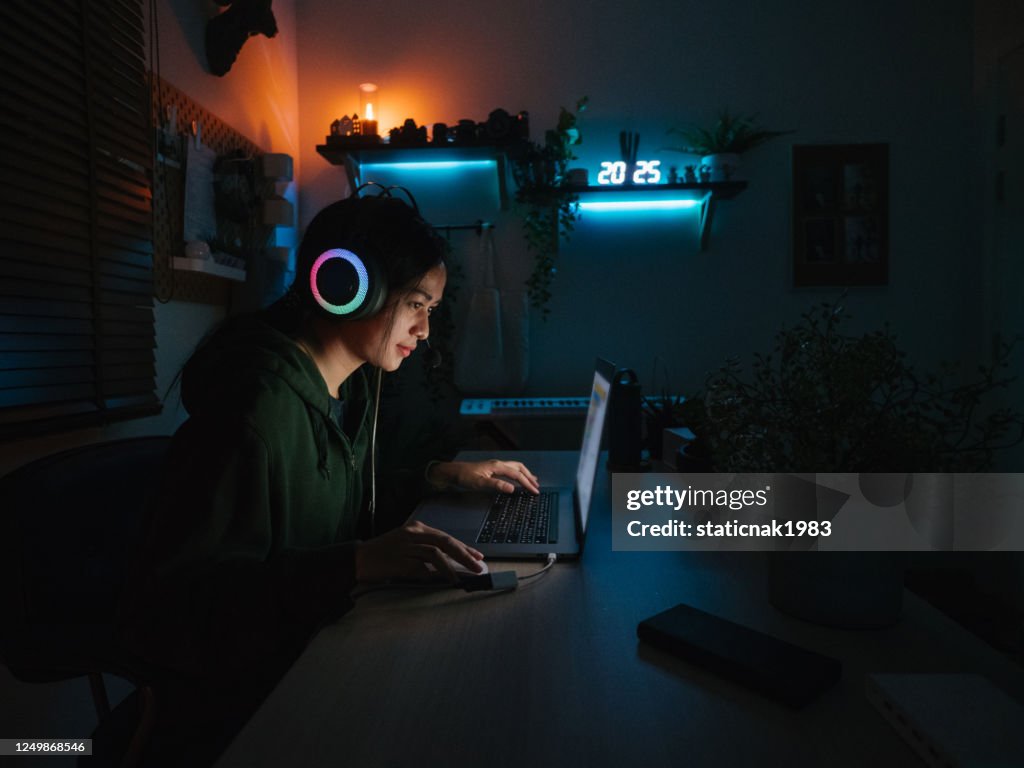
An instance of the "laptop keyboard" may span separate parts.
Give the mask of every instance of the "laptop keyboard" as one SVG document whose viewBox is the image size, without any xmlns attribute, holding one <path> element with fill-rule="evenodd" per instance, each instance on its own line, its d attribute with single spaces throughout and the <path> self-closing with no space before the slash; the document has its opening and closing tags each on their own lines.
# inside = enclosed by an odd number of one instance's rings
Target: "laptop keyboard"
<svg viewBox="0 0 1024 768">
<path fill-rule="evenodd" d="M 556 543 L 558 530 L 558 502 L 559 494 L 555 492 L 542 492 L 538 495 L 525 492 L 517 492 L 512 494 L 498 493 L 476 539 L 476 543 Z"/>
</svg>

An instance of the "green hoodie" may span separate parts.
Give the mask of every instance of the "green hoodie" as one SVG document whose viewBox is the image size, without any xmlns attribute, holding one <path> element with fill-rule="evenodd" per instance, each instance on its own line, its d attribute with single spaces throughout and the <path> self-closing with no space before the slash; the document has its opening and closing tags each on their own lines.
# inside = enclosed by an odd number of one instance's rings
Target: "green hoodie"
<svg viewBox="0 0 1024 768">
<path fill-rule="evenodd" d="M 355 539 L 368 533 L 364 489 L 368 484 L 370 400 L 367 377 L 362 368 L 350 377 L 340 391 L 347 413 L 344 431 L 331 416 L 331 397 L 315 363 L 293 342 L 257 315 L 233 319 L 209 338 L 187 363 L 182 376 L 182 399 L 190 416 L 174 437 L 153 512 L 151 536 L 140 557 L 139 574 L 123 605 L 123 637 L 127 645 L 149 662 L 188 677 L 240 679 L 260 670 L 281 673 L 320 625 L 336 619 L 352 606 L 349 594 L 355 584 Z"/>
</svg>

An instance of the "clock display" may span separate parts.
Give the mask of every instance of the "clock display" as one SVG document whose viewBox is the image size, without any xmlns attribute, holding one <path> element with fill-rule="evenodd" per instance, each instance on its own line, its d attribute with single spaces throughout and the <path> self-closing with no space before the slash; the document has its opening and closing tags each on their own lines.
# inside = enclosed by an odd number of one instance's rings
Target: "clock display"
<svg viewBox="0 0 1024 768">
<path fill-rule="evenodd" d="M 630 179 L 631 183 L 639 185 L 650 185 L 659 183 L 661 179 L 660 160 L 637 160 Z M 626 183 L 629 170 L 627 162 L 621 161 L 607 161 L 601 162 L 601 169 L 597 177 L 598 185 L 617 185 Z"/>
</svg>

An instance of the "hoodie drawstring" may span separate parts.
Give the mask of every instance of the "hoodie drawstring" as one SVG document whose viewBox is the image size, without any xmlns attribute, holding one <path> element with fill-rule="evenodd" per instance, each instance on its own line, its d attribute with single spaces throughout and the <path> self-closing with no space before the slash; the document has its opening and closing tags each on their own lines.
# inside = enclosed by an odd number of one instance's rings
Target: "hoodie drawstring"
<svg viewBox="0 0 1024 768">
<path fill-rule="evenodd" d="M 307 411 L 311 420 L 318 454 L 318 470 L 325 479 L 330 479 L 330 469 L 328 461 L 328 435 L 322 414 L 318 413 L 314 408 L 307 404 Z"/>
</svg>

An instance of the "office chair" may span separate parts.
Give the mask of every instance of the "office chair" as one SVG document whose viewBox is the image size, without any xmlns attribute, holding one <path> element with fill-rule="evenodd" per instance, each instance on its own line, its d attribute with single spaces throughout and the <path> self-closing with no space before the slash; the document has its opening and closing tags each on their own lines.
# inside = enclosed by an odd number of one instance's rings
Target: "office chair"
<svg viewBox="0 0 1024 768">
<path fill-rule="evenodd" d="M 0 479 L 0 625 L 0 661 L 22 682 L 48 682 L 88 676 L 99 722 L 92 736 L 94 757 L 82 759 L 88 764 L 137 765 L 154 722 L 156 703 L 147 666 L 117 645 L 115 627 L 117 605 L 132 559 L 146 533 L 146 498 L 155 481 L 171 438 L 162 436 L 123 439 L 71 449 L 30 462 Z M 103 673 L 115 674 L 135 684 L 137 690 L 112 712 L 102 678 Z"/>
</svg>

